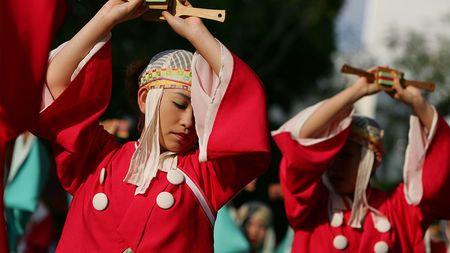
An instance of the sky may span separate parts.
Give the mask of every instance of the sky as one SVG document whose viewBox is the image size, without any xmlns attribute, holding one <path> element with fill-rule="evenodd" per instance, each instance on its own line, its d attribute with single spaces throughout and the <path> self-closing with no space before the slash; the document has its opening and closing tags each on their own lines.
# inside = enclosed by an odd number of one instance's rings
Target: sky
<svg viewBox="0 0 450 253">
<path fill-rule="evenodd" d="M 387 54 L 385 47 L 385 38 L 388 33 L 394 30 L 400 33 L 405 32 L 411 29 L 417 30 L 422 32 L 432 39 L 436 37 L 437 34 L 446 36 L 450 34 L 450 0 L 445 0 L 347 0 L 337 20 L 336 26 L 339 50 L 344 53 L 353 51 L 363 47 L 377 54 Z"/>
<path fill-rule="evenodd" d="M 365 8 L 366 4 L 366 0 L 347 0 L 342 8 L 341 12 L 337 19 L 336 26 L 338 47 L 340 51 L 345 52 L 349 52 L 353 50 L 357 49 L 361 47 L 362 37 L 361 38 L 364 21 Z"/>
</svg>

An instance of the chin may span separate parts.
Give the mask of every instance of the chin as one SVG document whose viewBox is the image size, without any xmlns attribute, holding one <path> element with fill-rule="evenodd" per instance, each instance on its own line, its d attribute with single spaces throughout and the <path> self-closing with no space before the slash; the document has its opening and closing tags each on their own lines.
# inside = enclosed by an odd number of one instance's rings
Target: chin
<svg viewBox="0 0 450 253">
<path fill-rule="evenodd" d="M 169 151 L 178 153 L 183 152 L 184 152 L 190 149 L 191 146 L 183 145 L 173 144 L 175 145 L 168 145 L 166 149 Z"/>
</svg>

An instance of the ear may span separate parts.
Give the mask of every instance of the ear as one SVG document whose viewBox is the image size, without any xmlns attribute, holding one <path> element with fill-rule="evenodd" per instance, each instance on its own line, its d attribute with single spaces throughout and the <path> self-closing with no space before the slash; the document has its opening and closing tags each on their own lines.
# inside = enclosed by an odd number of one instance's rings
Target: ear
<svg viewBox="0 0 450 253">
<path fill-rule="evenodd" d="M 148 89 L 145 87 L 140 87 L 138 91 L 137 100 L 139 108 L 142 114 L 145 114 L 145 108 L 146 100 L 148 92 Z"/>
</svg>

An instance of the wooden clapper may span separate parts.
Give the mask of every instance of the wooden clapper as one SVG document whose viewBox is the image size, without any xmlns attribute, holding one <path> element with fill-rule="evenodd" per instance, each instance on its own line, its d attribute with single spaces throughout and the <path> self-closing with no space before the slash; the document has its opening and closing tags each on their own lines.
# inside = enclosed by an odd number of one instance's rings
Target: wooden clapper
<svg viewBox="0 0 450 253">
<path fill-rule="evenodd" d="M 166 11 L 170 12 L 173 16 L 193 16 L 201 18 L 224 22 L 225 18 L 225 10 L 218 10 L 208 9 L 189 7 L 183 5 L 177 0 L 146 0 L 149 10 L 143 16 L 144 20 L 153 21 L 160 21 L 165 19 L 162 15 L 162 11 Z"/>
<path fill-rule="evenodd" d="M 404 79 L 402 72 L 392 69 L 384 67 L 377 67 L 373 73 L 368 72 L 364 70 L 360 69 L 344 64 L 341 69 L 342 73 L 352 74 L 364 77 L 366 77 L 369 82 L 374 82 L 381 86 L 382 89 L 387 92 L 394 92 L 393 88 L 394 82 L 394 78 L 398 77 L 402 86 L 413 86 L 417 88 L 422 89 L 429 91 L 435 91 L 435 84 L 430 82 L 417 81 L 413 80 L 408 80 Z"/>
</svg>

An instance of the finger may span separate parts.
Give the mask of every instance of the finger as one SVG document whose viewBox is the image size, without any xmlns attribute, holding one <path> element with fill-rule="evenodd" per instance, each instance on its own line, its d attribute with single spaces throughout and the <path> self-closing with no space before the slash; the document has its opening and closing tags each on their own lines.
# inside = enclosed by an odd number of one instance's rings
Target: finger
<svg viewBox="0 0 450 253">
<path fill-rule="evenodd" d="M 167 11 L 162 11 L 162 15 L 166 20 L 169 24 L 170 25 L 175 22 L 174 20 L 174 16 L 170 13 Z"/>
<path fill-rule="evenodd" d="M 164 11 L 163 10 L 162 15 L 166 20 L 171 27 L 175 30 L 181 26 L 181 23 L 180 18 L 177 17 L 173 15 L 167 11 Z"/>
<path fill-rule="evenodd" d="M 398 92 L 403 92 L 403 88 L 401 84 L 400 85 L 400 80 L 397 75 L 394 79 L 394 83 L 393 88 Z"/>
</svg>

